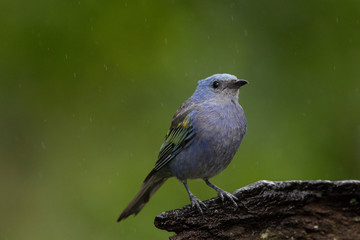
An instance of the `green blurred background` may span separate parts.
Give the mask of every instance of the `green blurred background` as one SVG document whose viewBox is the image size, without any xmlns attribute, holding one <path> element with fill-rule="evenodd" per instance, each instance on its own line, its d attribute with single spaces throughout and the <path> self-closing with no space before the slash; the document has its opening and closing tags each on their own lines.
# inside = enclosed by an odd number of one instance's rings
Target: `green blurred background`
<svg viewBox="0 0 360 240">
<path fill-rule="evenodd" d="M 120 223 L 116 223 L 117 217 L 139 189 L 142 181 L 155 163 L 157 154 L 173 115 L 178 106 L 192 94 L 199 80 L 215 73 L 231 73 L 251 82 L 241 89 L 240 102 L 245 110 L 248 121 L 248 133 L 232 163 L 223 173 L 213 179 L 214 183 L 230 192 L 260 179 L 277 180 L 304 179 L 360 179 L 360 1 L 95 1 L 2 0 L 0 4 L 0 193 L 0 239 L 12 240 L 73 239 L 165 239 L 172 234 L 156 229 L 153 225 L 153 218 L 163 211 L 182 207 L 190 202 L 185 189 L 176 179 L 170 179 L 158 192 L 136 218 L 131 217 Z M 204 200 L 217 195 L 201 181 L 191 181 L 190 186 L 194 194 Z"/>
</svg>

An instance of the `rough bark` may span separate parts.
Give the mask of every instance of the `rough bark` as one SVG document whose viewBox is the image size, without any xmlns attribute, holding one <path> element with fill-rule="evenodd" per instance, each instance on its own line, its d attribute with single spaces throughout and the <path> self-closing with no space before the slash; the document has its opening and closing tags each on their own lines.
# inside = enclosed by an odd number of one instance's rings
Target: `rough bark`
<svg viewBox="0 0 360 240">
<path fill-rule="evenodd" d="M 238 203 L 239 207 L 235 208 L 229 200 L 222 203 L 218 197 L 204 202 L 208 207 L 203 216 L 189 205 L 182 208 L 162 213 L 155 218 L 155 227 L 177 233 L 169 239 L 186 239 L 300 239 L 360 240 L 360 181 L 355 180 L 337 181 L 319 181 L 287 181 L 283 182 L 261 181 L 251 184 L 235 191 L 234 195 L 239 198 Z"/>
</svg>

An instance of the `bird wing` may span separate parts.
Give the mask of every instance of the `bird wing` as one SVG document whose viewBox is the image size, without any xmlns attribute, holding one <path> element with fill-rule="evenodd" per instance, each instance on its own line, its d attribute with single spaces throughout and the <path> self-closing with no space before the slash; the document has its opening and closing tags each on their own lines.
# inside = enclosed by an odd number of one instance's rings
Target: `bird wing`
<svg viewBox="0 0 360 240">
<path fill-rule="evenodd" d="M 194 138 L 195 134 L 192 124 L 191 113 L 194 109 L 195 105 L 192 101 L 187 101 L 178 109 L 173 118 L 171 126 L 167 134 L 159 152 L 158 159 L 154 167 L 154 170 L 157 171 L 159 170 L 169 162 L 190 143 L 193 138 Z"/>
</svg>

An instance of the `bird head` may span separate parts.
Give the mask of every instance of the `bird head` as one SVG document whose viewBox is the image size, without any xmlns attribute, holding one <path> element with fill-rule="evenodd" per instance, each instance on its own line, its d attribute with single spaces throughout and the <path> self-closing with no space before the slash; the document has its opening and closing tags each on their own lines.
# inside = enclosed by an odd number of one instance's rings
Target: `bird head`
<svg viewBox="0 0 360 240">
<path fill-rule="evenodd" d="M 222 100 L 228 100 L 226 99 L 237 100 L 238 98 L 239 88 L 244 85 L 248 83 L 246 80 L 237 79 L 237 77 L 233 75 L 227 74 L 215 74 L 205 79 L 198 81 L 198 85 L 196 91 L 192 97 L 195 102 L 199 102 L 215 98 L 218 98 Z"/>
</svg>

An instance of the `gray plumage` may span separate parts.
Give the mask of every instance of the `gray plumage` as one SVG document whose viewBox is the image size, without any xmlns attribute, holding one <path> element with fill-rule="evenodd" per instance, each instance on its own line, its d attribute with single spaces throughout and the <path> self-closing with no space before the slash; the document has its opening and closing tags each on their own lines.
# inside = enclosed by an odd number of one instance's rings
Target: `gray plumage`
<svg viewBox="0 0 360 240">
<path fill-rule="evenodd" d="M 153 169 L 144 181 L 140 191 L 119 217 L 119 221 L 133 214 L 137 214 L 155 192 L 168 178 L 173 176 L 179 179 L 184 185 L 189 195 L 193 207 L 196 207 L 201 213 L 203 207 L 207 206 L 192 194 L 187 184 L 187 179 L 193 179 L 200 178 L 204 180 L 206 184 L 216 190 L 219 196 L 223 201 L 226 196 L 236 206 L 236 197 L 212 184 L 208 179 L 218 174 L 228 166 L 238 149 L 246 132 L 247 124 L 243 109 L 238 102 L 238 98 L 239 88 L 243 85 L 247 84 L 247 81 L 237 79 L 236 76 L 228 74 L 216 74 L 198 82 L 198 87 L 192 96 L 184 103 L 180 107 L 176 112 L 174 116 L 169 130 L 161 147 L 158 159 Z"/>
</svg>

